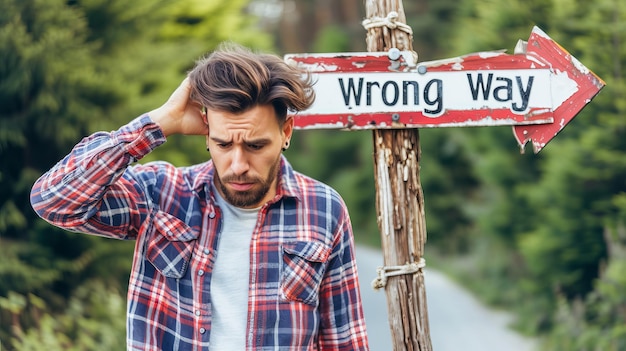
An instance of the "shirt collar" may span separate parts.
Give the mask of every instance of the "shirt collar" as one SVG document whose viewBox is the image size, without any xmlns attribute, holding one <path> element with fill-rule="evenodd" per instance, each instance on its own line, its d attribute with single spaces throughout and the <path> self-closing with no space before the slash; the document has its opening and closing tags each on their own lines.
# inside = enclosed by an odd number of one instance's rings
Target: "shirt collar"
<svg viewBox="0 0 626 351">
<path fill-rule="evenodd" d="M 281 162 L 280 169 L 278 177 L 277 195 L 282 196 L 297 198 L 301 198 L 302 194 L 295 175 L 295 171 L 290 164 L 284 155 L 281 155 Z"/>
</svg>

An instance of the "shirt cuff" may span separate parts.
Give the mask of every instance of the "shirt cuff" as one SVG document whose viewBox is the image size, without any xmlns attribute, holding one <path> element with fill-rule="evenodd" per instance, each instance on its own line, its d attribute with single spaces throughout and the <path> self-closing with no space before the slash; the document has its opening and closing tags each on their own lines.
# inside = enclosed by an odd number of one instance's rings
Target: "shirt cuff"
<svg viewBox="0 0 626 351">
<path fill-rule="evenodd" d="M 136 118 L 118 130 L 112 133 L 115 139 L 120 143 L 125 144 L 126 150 L 135 160 L 139 160 L 156 148 L 164 143 L 166 139 L 160 127 L 146 114 Z"/>
</svg>

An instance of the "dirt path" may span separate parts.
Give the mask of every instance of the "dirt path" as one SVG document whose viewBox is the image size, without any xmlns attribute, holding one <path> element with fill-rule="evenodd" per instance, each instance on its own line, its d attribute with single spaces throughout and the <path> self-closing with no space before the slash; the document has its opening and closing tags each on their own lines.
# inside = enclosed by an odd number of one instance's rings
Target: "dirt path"
<svg viewBox="0 0 626 351">
<path fill-rule="evenodd" d="M 470 293 L 440 273 L 431 269 L 427 269 L 425 275 L 431 340 L 434 351 L 534 351 L 538 349 L 535 342 L 518 334 L 508 327 L 513 318 L 507 312 L 495 311 L 483 305 Z M 384 291 L 374 291 L 371 287 L 371 282 L 376 276 L 376 268 L 382 265 L 382 255 L 380 251 L 364 247 L 357 247 L 357 258 L 365 313 L 371 349 L 373 351 L 391 351 L 391 341 L 387 314 L 386 299 Z"/>
</svg>

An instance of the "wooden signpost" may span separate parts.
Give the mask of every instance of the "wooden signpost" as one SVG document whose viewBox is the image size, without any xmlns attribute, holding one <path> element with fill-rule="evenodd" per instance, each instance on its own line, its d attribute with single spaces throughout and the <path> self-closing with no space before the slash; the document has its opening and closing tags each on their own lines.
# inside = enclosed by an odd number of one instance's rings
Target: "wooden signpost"
<svg viewBox="0 0 626 351">
<path fill-rule="evenodd" d="M 536 154 L 601 90 L 605 83 L 538 28 L 533 29 L 528 41 L 519 41 L 512 55 L 500 51 L 476 53 L 448 59 L 419 63 L 412 47 L 412 31 L 406 24 L 401 0 L 366 0 L 367 53 L 295 54 L 285 55 L 286 62 L 309 70 L 315 81 L 316 102 L 310 109 L 294 115 L 296 129 L 312 129 L 373 130 L 377 211 L 384 261 L 373 284 L 374 288 L 384 288 L 387 296 L 388 316 L 394 350 L 431 351 L 423 270 L 424 264 L 423 255 L 426 236 L 423 195 L 419 176 L 420 160 L 419 128 L 511 125 L 516 139 L 522 151 L 527 143 L 531 143 Z"/>
</svg>

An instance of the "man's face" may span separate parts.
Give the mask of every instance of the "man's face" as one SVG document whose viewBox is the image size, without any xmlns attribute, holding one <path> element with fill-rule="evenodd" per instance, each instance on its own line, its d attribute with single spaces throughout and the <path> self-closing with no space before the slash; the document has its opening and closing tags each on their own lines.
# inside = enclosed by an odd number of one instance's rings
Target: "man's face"
<svg viewBox="0 0 626 351">
<path fill-rule="evenodd" d="M 259 207 L 274 197 L 276 193 L 277 176 L 279 169 L 281 151 L 285 144 L 290 139 L 293 128 L 293 119 L 289 118 L 284 124 L 282 129 L 279 125 L 272 105 L 260 105 L 239 114 L 234 114 L 226 112 L 207 110 L 206 115 L 209 131 L 207 138 L 207 147 L 209 148 L 216 171 L 215 182 L 216 187 L 225 200 L 235 206 L 242 208 L 252 208 Z"/>
</svg>

